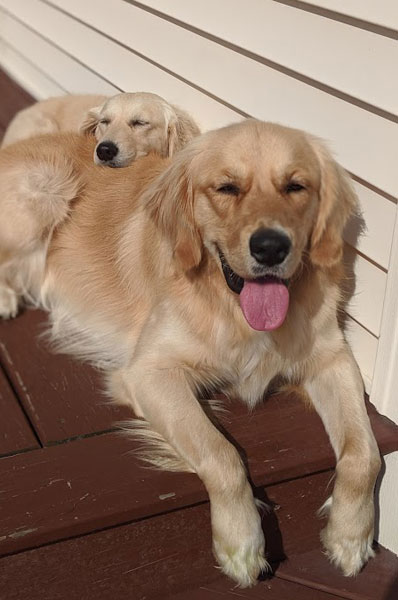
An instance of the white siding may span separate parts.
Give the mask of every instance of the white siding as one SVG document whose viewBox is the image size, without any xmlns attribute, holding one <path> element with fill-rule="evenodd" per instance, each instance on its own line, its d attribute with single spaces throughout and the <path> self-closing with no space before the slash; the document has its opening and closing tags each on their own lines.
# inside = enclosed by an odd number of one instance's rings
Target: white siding
<svg viewBox="0 0 398 600">
<path fill-rule="evenodd" d="M 113 11 L 109 11 L 109 0 L 57 0 L 67 11 L 74 7 L 74 13 L 111 37 L 144 56 L 243 112 L 259 118 L 282 122 L 290 126 L 303 128 L 331 141 L 339 159 L 352 173 L 392 195 L 398 195 L 398 186 L 394 171 L 398 145 L 397 127 L 392 126 L 391 121 L 298 80 L 254 60 L 136 7 L 122 0 L 112 0 Z M 122 69 L 119 59 L 122 50 L 118 44 L 102 38 L 99 34 L 38 0 L 0 0 L 0 5 L 63 49 L 113 82 Z M 123 77 L 132 85 L 134 77 L 131 71 Z"/>
<path fill-rule="evenodd" d="M 0 62 L 2 67 L 13 75 L 17 82 L 26 89 L 30 94 L 38 99 L 43 99 L 50 96 L 54 96 L 64 94 L 65 90 L 60 84 L 55 82 L 22 55 L 5 41 L 4 36 L 0 40 Z"/>
<path fill-rule="evenodd" d="M 172 17 L 252 53 L 257 57 L 276 63 L 280 66 L 312 79 L 318 87 L 323 84 L 387 111 L 395 112 L 398 105 L 398 87 L 396 83 L 396 72 L 398 61 L 398 46 L 393 39 L 339 22 L 320 17 L 305 11 L 270 0 L 245 0 L 243 12 L 242 0 L 201 0 L 195 3 L 184 0 L 142 0 L 142 4 Z M 78 2 L 67 0 L 68 10 L 76 14 Z M 54 4 L 65 7 L 65 0 L 54 0 Z M 84 13 L 91 9 L 86 5 Z M 314 48 L 319 48 L 319 52 L 314 52 Z M 369 80 L 374 84 L 370 87 Z"/>
<path fill-rule="evenodd" d="M 344 14 L 362 20 L 396 30 L 398 29 L 398 5 L 396 0 L 317 0 L 315 1 L 305 0 L 310 4 Z"/>
<path fill-rule="evenodd" d="M 389 266 L 391 247 L 395 223 L 396 204 L 390 201 L 361 184 L 354 182 L 354 187 L 359 198 L 362 213 L 363 229 L 362 235 L 358 238 L 358 228 L 361 224 L 358 219 L 352 219 L 346 228 L 345 233 L 345 240 L 352 246 L 356 246 L 360 252 L 387 270 Z"/>
<path fill-rule="evenodd" d="M 119 90 L 144 90 L 156 92 L 193 113 L 204 129 L 218 127 L 249 115 L 309 130 L 327 140 L 339 161 L 352 173 L 366 227 L 365 235 L 358 238 L 362 220 L 354 218 L 345 231 L 348 262 L 355 262 L 355 291 L 347 307 L 348 317 L 347 335 L 361 368 L 368 392 L 371 388 L 378 347 L 394 226 L 398 188 L 396 175 L 398 87 L 396 73 L 398 47 L 391 33 L 396 15 L 396 1 L 349 0 L 313 2 L 313 9 L 305 11 L 305 5 L 269 0 L 204 0 L 193 2 L 182 0 L 148 0 L 138 3 L 121 0 L 0 0 L 0 63 L 38 98 L 64 92 L 114 93 Z M 344 15 L 326 12 L 333 8 Z"/>
<path fill-rule="evenodd" d="M 378 344 L 378 338 L 365 329 L 352 319 L 348 317 L 345 324 L 346 337 L 360 366 L 366 390 L 370 392 L 372 383 Z"/>
<path fill-rule="evenodd" d="M 385 456 L 385 474 L 381 484 L 379 496 L 379 508 L 380 512 L 379 533 L 378 539 L 383 545 L 397 553 L 398 553 L 398 504 L 396 500 L 398 492 L 398 451 Z"/>
<path fill-rule="evenodd" d="M 62 89 L 72 93 L 77 93 L 83 89 L 94 89 L 100 94 L 115 94 L 119 91 L 116 87 L 110 84 L 98 75 L 92 72 L 86 67 L 67 55 L 45 39 L 4 12 L 1 12 L 1 39 L 10 46 L 15 48 L 22 55 L 35 65 Z"/>
</svg>

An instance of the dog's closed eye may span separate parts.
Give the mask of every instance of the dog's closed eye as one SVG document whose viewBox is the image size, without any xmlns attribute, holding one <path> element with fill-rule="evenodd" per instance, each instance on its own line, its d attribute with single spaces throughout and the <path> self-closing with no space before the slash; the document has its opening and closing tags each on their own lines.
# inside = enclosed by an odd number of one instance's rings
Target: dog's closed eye
<svg viewBox="0 0 398 600">
<path fill-rule="evenodd" d="M 301 191 L 306 189 L 304 185 L 301 183 L 297 181 L 290 181 L 286 186 L 284 191 L 288 194 Z"/>
<path fill-rule="evenodd" d="M 108 125 L 110 122 L 110 120 L 105 118 L 102 119 L 98 122 L 101 124 Z"/>
<path fill-rule="evenodd" d="M 219 192 L 226 195 L 238 196 L 239 195 L 241 190 L 240 189 L 236 184 L 230 183 L 225 183 L 218 187 L 217 188 L 217 192 Z"/>
<path fill-rule="evenodd" d="M 149 122 L 139 119 L 135 119 L 131 121 L 129 123 L 131 127 L 142 127 L 150 124 L 149 123 Z"/>
</svg>

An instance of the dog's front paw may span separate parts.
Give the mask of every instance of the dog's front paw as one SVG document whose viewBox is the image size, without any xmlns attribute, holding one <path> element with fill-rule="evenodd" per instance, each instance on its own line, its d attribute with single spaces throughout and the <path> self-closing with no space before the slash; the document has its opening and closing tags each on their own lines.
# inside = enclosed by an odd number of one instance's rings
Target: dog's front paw
<svg viewBox="0 0 398 600">
<path fill-rule="evenodd" d="M 237 582 L 240 587 L 248 587 L 255 584 L 260 574 L 271 569 L 264 555 L 265 543 L 260 517 L 253 502 L 252 506 L 243 508 L 237 511 L 235 515 L 228 514 L 228 507 L 220 507 L 217 516 L 213 507 L 212 510 L 213 536 L 213 551 L 223 573 Z"/>
<path fill-rule="evenodd" d="M 17 315 L 18 311 L 18 297 L 15 291 L 10 288 L 6 287 L 0 287 L 0 318 L 5 319 L 13 318 Z"/>
<path fill-rule="evenodd" d="M 234 546 L 225 545 L 218 540 L 213 540 L 213 550 L 217 560 L 223 573 L 238 583 L 240 587 L 249 587 L 255 584 L 260 574 L 270 569 L 269 565 L 264 555 L 264 537 L 261 542 L 242 541 L 238 547 Z"/>
<path fill-rule="evenodd" d="M 342 570 L 345 576 L 355 576 L 374 554 L 372 547 L 373 537 L 374 509 L 373 500 L 362 502 L 358 505 L 354 503 L 336 503 L 331 496 L 320 510 L 320 516 L 329 513 L 329 521 L 326 527 L 321 531 L 321 539 L 328 557 L 333 564 Z"/>
<path fill-rule="evenodd" d="M 358 574 L 361 569 L 374 554 L 372 547 L 373 537 L 373 533 L 363 537 L 359 536 L 355 537 L 342 533 L 337 533 L 329 524 L 321 533 L 321 539 L 326 551 L 327 556 L 334 565 L 341 569 L 345 576 L 354 576 Z"/>
</svg>

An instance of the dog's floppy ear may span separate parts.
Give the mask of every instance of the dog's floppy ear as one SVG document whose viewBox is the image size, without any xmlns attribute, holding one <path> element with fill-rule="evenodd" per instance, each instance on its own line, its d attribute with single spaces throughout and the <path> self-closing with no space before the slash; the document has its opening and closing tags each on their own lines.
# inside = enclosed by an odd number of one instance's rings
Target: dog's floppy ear
<svg viewBox="0 0 398 600">
<path fill-rule="evenodd" d="M 343 253 L 343 230 L 348 219 L 355 211 L 357 207 L 357 198 L 352 186 L 348 173 L 336 162 L 323 144 L 315 138 L 311 138 L 311 143 L 319 160 L 321 175 L 318 212 L 310 243 L 310 257 L 313 264 L 323 267 L 331 267 L 341 260 Z"/>
<path fill-rule="evenodd" d="M 88 110 L 84 118 L 79 127 L 79 133 L 90 135 L 94 135 L 97 126 L 99 122 L 101 113 L 102 105 Z"/>
<path fill-rule="evenodd" d="M 180 268 L 186 272 L 198 266 L 201 261 L 203 246 L 201 236 L 194 217 L 194 195 L 190 172 L 191 161 L 194 153 L 184 150 L 173 160 L 165 171 L 159 176 L 155 180 L 146 191 L 144 201 L 151 217 L 156 224 L 171 242 L 175 259 Z"/>
<path fill-rule="evenodd" d="M 174 106 L 172 115 L 169 122 L 167 132 L 167 156 L 172 157 L 174 153 L 181 149 L 196 136 L 200 134 L 200 129 L 190 115 L 181 109 Z"/>
</svg>

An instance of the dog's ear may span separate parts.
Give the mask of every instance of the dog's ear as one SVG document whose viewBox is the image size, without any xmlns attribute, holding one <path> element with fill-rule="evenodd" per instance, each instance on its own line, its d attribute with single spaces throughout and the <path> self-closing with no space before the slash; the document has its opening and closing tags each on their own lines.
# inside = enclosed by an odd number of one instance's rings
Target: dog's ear
<svg viewBox="0 0 398 600">
<path fill-rule="evenodd" d="M 88 110 L 84 118 L 79 127 L 79 133 L 90 135 L 95 135 L 95 130 L 99 122 L 101 113 L 102 105 Z"/>
<path fill-rule="evenodd" d="M 186 272 L 198 266 L 202 257 L 203 244 L 199 229 L 195 221 L 194 210 L 194 195 L 190 172 L 191 161 L 193 156 L 191 152 L 183 150 L 170 164 L 162 174 L 156 178 L 146 191 L 144 200 L 146 208 L 155 223 L 170 241 L 173 249 L 174 258 L 181 269 Z"/>
<path fill-rule="evenodd" d="M 357 199 L 348 173 L 336 162 L 323 144 L 315 138 L 311 138 L 311 144 L 319 160 L 321 175 L 318 212 L 310 243 L 310 257 L 313 264 L 323 267 L 331 267 L 336 264 L 342 259 L 343 251 L 343 231 L 348 218 L 357 210 Z"/>
<path fill-rule="evenodd" d="M 167 132 L 167 156 L 172 157 L 174 153 L 181 149 L 196 136 L 200 134 L 200 129 L 190 115 L 181 109 L 174 106 L 172 115 L 169 122 Z"/>
</svg>

